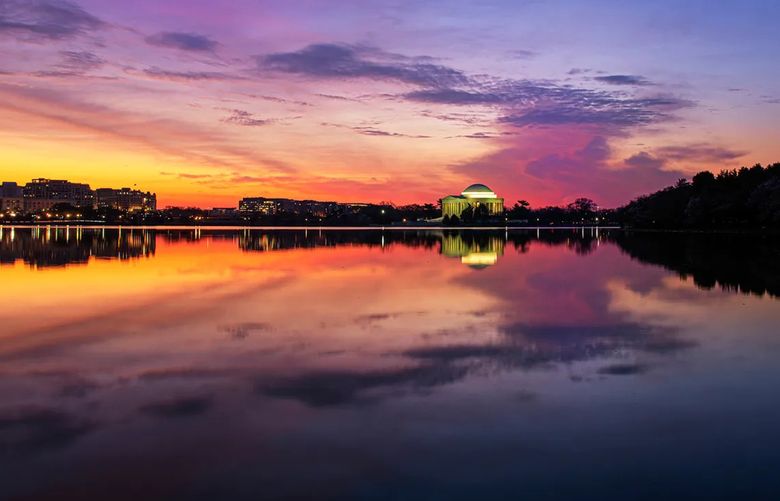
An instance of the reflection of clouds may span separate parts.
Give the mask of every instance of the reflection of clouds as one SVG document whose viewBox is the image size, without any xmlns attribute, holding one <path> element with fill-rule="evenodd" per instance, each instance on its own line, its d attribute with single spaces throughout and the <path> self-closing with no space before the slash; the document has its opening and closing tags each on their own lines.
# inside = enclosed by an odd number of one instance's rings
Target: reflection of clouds
<svg viewBox="0 0 780 501">
<path fill-rule="evenodd" d="M 600 326 L 536 325 L 514 324 L 501 329 L 505 336 L 503 340 L 487 344 L 458 344 L 436 345 L 408 349 L 400 355 L 418 362 L 418 365 L 399 369 L 338 371 L 334 370 L 314 371 L 258 383 L 257 390 L 267 396 L 297 400 L 314 407 L 376 402 L 389 395 L 399 395 L 405 390 L 436 387 L 457 382 L 471 374 L 485 374 L 496 370 L 531 369 L 549 369 L 557 364 L 611 357 L 627 350 L 644 351 L 659 355 L 690 348 L 696 344 L 676 338 L 677 329 L 626 323 Z M 642 364 L 613 364 L 600 369 L 598 373 L 615 375 L 642 374 L 648 367 Z"/>
<path fill-rule="evenodd" d="M 140 409 L 141 413 L 161 418 L 175 418 L 192 416 L 196 416 L 207 412 L 211 407 L 213 403 L 211 396 L 197 396 L 193 397 L 185 397 L 150 403 L 143 405 Z"/>
<path fill-rule="evenodd" d="M 234 338 L 239 339 L 245 338 L 254 332 L 269 330 L 271 326 L 267 323 L 259 322 L 244 322 L 240 323 L 219 326 L 219 330 L 227 333 Z"/>
<path fill-rule="evenodd" d="M 467 368 L 444 364 L 431 364 L 398 369 L 359 371 L 323 371 L 309 372 L 268 382 L 264 381 L 258 383 L 257 391 L 268 396 L 298 400 L 310 406 L 320 407 L 374 402 L 380 399 L 383 395 L 375 392 L 382 390 L 393 392 L 403 388 L 417 389 L 434 387 L 454 382 L 464 377 L 467 373 Z"/>
<path fill-rule="evenodd" d="M 580 361 L 608 356 L 622 350 L 634 350 L 662 354 L 694 347 L 694 343 L 677 338 L 673 329 L 658 328 L 636 324 L 623 324 L 587 327 L 546 325 L 513 325 L 503 330 L 508 337 L 502 342 L 489 344 L 453 345 L 433 346 L 409 350 L 404 354 L 410 357 L 429 361 L 450 362 L 472 359 L 489 361 L 497 366 L 515 368 L 531 368 L 545 366 L 552 363 Z"/>
<path fill-rule="evenodd" d="M 78 438 L 96 429 L 95 423 L 58 409 L 50 408 L 17 408 L 0 410 L 0 452 L 23 453 L 33 453 L 66 446 Z"/>
<path fill-rule="evenodd" d="M 567 325 L 551 324 L 533 325 L 518 323 L 500 327 L 501 331 L 509 336 L 521 336 L 529 340 L 548 343 L 563 344 L 579 343 L 588 341 L 592 339 L 611 339 L 636 340 L 658 335 L 668 336 L 677 331 L 673 328 L 664 328 L 636 323 L 621 322 L 612 324 L 594 325 Z"/>
<path fill-rule="evenodd" d="M 427 312 L 423 311 L 398 311 L 394 312 L 372 313 L 359 315 L 354 318 L 354 323 L 362 325 L 371 325 L 389 320 L 393 320 L 405 317 L 417 317 L 426 315 Z"/>
<path fill-rule="evenodd" d="M 599 374 L 620 376 L 627 375 L 636 375 L 645 373 L 650 368 L 646 365 L 640 364 L 620 363 L 622 364 L 614 364 L 603 367 L 598 370 Z"/>
<path fill-rule="evenodd" d="M 656 324 L 673 325 L 680 327 L 692 325 L 711 315 L 711 310 L 716 303 L 726 304 L 730 297 L 718 295 L 705 298 L 699 292 L 675 279 L 668 277 L 655 287 L 646 291 L 633 290 L 625 281 L 614 279 L 605 284 L 605 288 L 609 295 L 609 311 L 616 315 L 620 315 L 634 319 L 639 322 L 651 322 Z"/>
<path fill-rule="evenodd" d="M 235 375 L 236 371 L 229 368 L 214 368 L 192 367 L 180 367 L 176 368 L 165 368 L 146 371 L 138 375 L 137 378 L 142 381 L 160 381 L 177 379 L 190 380 L 218 378 L 227 377 Z"/>
<path fill-rule="evenodd" d="M 103 387 L 96 382 L 89 379 L 85 378 L 75 371 L 56 370 L 42 371 L 34 371 L 26 375 L 38 379 L 43 379 L 46 384 L 58 387 L 54 393 L 57 397 L 82 398 Z"/>
</svg>

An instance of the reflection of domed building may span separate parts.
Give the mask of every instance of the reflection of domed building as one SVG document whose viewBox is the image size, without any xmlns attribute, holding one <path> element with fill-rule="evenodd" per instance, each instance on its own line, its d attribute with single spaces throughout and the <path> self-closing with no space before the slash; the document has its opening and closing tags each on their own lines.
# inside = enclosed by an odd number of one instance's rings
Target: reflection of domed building
<svg viewBox="0 0 780 501">
<path fill-rule="evenodd" d="M 492 216 L 501 214 L 504 209 L 503 202 L 503 198 L 499 198 L 491 189 L 482 184 L 473 184 L 468 187 L 459 195 L 450 195 L 442 199 L 442 217 L 449 217 L 457 216 L 458 218 L 462 218 L 463 212 L 467 209 L 471 208 L 476 209 L 481 206 L 485 208 L 486 214 Z"/>
<path fill-rule="evenodd" d="M 479 269 L 494 265 L 503 254 L 504 250 L 504 240 L 497 235 L 446 233 L 441 236 L 441 253 L 448 257 L 460 258 L 462 263 L 474 268 Z"/>
</svg>

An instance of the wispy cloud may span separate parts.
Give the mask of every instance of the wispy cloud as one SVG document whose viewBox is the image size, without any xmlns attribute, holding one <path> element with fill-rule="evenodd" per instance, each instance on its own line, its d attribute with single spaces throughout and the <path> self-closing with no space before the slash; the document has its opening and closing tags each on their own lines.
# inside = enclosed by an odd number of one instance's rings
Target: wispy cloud
<svg viewBox="0 0 780 501">
<path fill-rule="evenodd" d="M 636 75 L 623 75 L 618 74 L 614 75 L 595 76 L 594 80 L 612 85 L 624 85 L 643 86 L 652 85 L 652 82 L 644 77 Z"/>
<path fill-rule="evenodd" d="M 426 135 L 420 135 L 386 131 L 372 126 L 356 126 L 344 125 L 326 122 L 320 124 L 324 126 L 349 129 L 363 135 L 385 137 L 396 137 L 413 138 L 422 139 L 429 138 L 432 136 Z"/>
<path fill-rule="evenodd" d="M 664 146 L 653 151 L 655 155 L 666 160 L 679 161 L 693 161 L 703 163 L 711 162 L 720 164 L 724 162 L 736 160 L 746 155 L 748 152 L 741 150 L 735 150 L 727 147 L 714 145 L 705 143 L 692 143 L 694 144 Z"/>
<path fill-rule="evenodd" d="M 4 0 L 0 5 L 0 35 L 16 36 L 31 41 L 59 40 L 73 37 L 103 27 L 105 23 L 79 6 L 71 2 L 63 0 Z"/>
<path fill-rule="evenodd" d="M 538 55 L 538 53 L 534 51 L 523 49 L 516 49 L 514 50 L 510 50 L 509 53 L 510 56 L 517 59 L 529 59 L 534 57 Z"/>
<path fill-rule="evenodd" d="M 219 44 L 206 36 L 194 33 L 174 32 L 163 32 L 146 37 L 145 41 L 151 45 L 187 51 L 203 52 L 207 52 L 215 50 Z"/>
<path fill-rule="evenodd" d="M 184 121 L 171 119 L 162 119 L 156 116 L 124 111 L 111 107 L 85 102 L 50 88 L 17 86 L 0 84 L 0 110 L 7 110 L 33 117 L 38 124 L 53 125 L 59 130 L 79 130 L 92 136 L 109 137 L 137 148 L 152 150 L 214 168 L 224 168 L 242 171 L 250 168 L 274 172 L 292 172 L 290 167 L 249 148 L 234 144 L 226 134 L 214 128 L 205 127 Z"/>
<path fill-rule="evenodd" d="M 258 64 L 263 68 L 279 72 L 298 74 L 307 76 L 333 78 L 363 78 L 396 81 L 429 87 L 438 87 L 464 84 L 468 79 L 461 71 L 415 58 L 410 58 L 388 53 L 378 49 L 344 44 L 312 44 L 298 51 L 277 53 L 257 57 Z"/>
<path fill-rule="evenodd" d="M 217 81 L 240 80 L 244 78 L 242 77 L 223 72 L 201 71 L 186 71 L 168 70 L 157 67 L 143 69 L 142 74 L 147 77 L 156 79 L 174 81 Z"/>
<path fill-rule="evenodd" d="M 253 114 L 244 110 L 234 109 L 228 117 L 222 120 L 225 122 L 243 126 L 262 126 L 268 124 L 270 120 L 256 118 Z"/>
<path fill-rule="evenodd" d="M 87 51 L 61 51 L 62 61 L 58 66 L 74 73 L 82 74 L 86 72 L 100 68 L 105 65 L 106 61 L 95 53 Z"/>
</svg>

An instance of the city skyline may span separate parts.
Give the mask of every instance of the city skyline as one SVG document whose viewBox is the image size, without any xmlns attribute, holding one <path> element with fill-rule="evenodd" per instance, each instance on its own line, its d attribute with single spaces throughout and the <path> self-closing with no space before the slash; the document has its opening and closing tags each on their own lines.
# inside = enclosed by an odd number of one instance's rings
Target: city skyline
<svg viewBox="0 0 780 501">
<path fill-rule="evenodd" d="M 16 216 L 15 212 L 26 213 L 44 212 L 60 204 L 66 204 L 74 207 L 93 208 L 109 208 L 128 211 L 142 210 L 157 210 L 156 194 L 128 187 L 116 188 L 103 187 L 94 189 L 89 184 L 62 179 L 35 178 L 23 185 L 13 181 L 0 181 L 0 211 L 9 212 Z"/>
<path fill-rule="evenodd" d="M 616 206 L 696 172 L 778 161 L 780 148 L 773 139 L 780 96 L 776 88 L 778 65 L 767 65 L 780 38 L 772 22 L 780 12 L 778 4 L 759 0 L 744 2 L 629 3 L 568 1 L 560 5 L 508 2 L 371 2 L 308 2 L 305 7 L 277 2 L 135 2 L 129 7 L 95 0 L 5 2 L 0 13 L 0 47 L 7 56 L 0 67 L 0 113 L 5 133 L 0 137 L 2 178 L 80 178 L 93 185 L 124 185 L 127 178 L 161 195 L 160 206 L 226 206 L 251 193 L 298 199 L 407 203 L 432 199 L 475 181 L 486 183 L 509 200 L 527 199 L 534 205 L 559 205 L 585 195 L 605 206 Z"/>
</svg>

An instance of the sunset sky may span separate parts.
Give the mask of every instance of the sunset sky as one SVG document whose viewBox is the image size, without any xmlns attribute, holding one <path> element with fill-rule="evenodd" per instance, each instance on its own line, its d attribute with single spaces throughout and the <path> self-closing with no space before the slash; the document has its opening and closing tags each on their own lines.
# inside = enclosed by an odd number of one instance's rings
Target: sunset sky
<svg viewBox="0 0 780 501">
<path fill-rule="evenodd" d="M 780 66 L 778 62 L 780 3 L 775 0 L 673 1 L 562 0 L 558 1 L 252 0 L 135 0 L 127 3 L 102 0 L 0 0 L 0 181 L 26 182 L 36 176 L 88 182 L 93 188 L 131 186 L 158 192 L 158 205 L 234 206 L 242 196 L 277 196 L 344 201 L 433 202 L 474 182 L 486 183 L 511 205 L 518 197 L 537 205 L 565 203 L 584 195 L 609 208 L 704 169 L 713 170 L 780 161 Z"/>
</svg>

